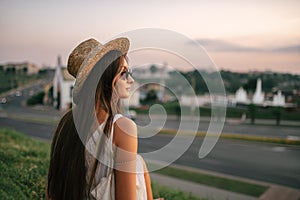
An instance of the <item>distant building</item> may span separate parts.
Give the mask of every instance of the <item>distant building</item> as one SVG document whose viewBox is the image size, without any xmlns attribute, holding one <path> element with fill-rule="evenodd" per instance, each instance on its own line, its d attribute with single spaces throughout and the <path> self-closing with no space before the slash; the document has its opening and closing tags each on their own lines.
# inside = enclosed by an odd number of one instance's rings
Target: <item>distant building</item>
<svg viewBox="0 0 300 200">
<path fill-rule="evenodd" d="M 284 106 L 285 104 L 285 96 L 283 95 L 282 94 L 280 90 L 278 90 L 277 95 L 276 93 L 273 97 L 273 106 Z"/>
<path fill-rule="evenodd" d="M 255 92 L 252 98 L 252 103 L 257 105 L 266 107 L 269 106 L 280 106 L 288 108 L 291 108 L 296 107 L 296 104 L 287 102 L 285 101 L 285 97 L 279 89 L 275 95 L 271 94 L 267 95 L 266 94 L 267 98 L 265 98 L 265 94 L 262 90 L 262 82 L 260 78 L 259 80 L 258 78 Z M 233 98 L 229 98 L 229 102 L 231 102 L 234 106 L 238 103 L 244 104 L 247 105 L 251 102 L 247 96 L 246 92 L 243 88 L 239 88 L 236 92 L 235 97 Z"/>
<path fill-rule="evenodd" d="M 235 98 L 235 102 L 238 103 L 246 103 L 244 104 L 248 103 L 247 92 L 241 87 L 236 91 Z"/>
<path fill-rule="evenodd" d="M 257 82 L 255 93 L 254 92 L 253 98 L 252 100 L 254 104 L 261 104 L 261 106 L 264 102 L 264 92 L 262 92 L 262 83 L 261 79 L 258 79 Z"/>
<path fill-rule="evenodd" d="M 37 74 L 39 72 L 40 68 L 36 65 L 32 63 L 27 62 L 24 62 L 20 63 L 7 63 L 3 65 L 2 66 L 3 70 L 6 71 L 10 70 L 15 72 L 16 73 L 21 73 L 30 75 L 33 74 Z"/>
<path fill-rule="evenodd" d="M 53 91 L 54 105 L 57 109 L 61 110 L 65 110 L 71 107 L 72 103 L 72 92 L 75 81 L 75 78 L 69 74 L 66 67 L 62 66 L 60 57 L 59 55 L 57 65 L 53 81 Z"/>
</svg>

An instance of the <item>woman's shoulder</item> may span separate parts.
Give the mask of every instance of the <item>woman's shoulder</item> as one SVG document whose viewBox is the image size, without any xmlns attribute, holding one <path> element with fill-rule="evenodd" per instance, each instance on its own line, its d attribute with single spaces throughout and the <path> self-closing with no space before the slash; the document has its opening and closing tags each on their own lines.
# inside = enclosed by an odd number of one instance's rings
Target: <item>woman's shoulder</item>
<svg viewBox="0 0 300 200">
<path fill-rule="evenodd" d="M 115 141 L 117 145 L 121 146 L 125 145 L 126 146 L 131 144 L 132 145 L 134 144 L 132 143 L 137 143 L 137 127 L 135 123 L 135 122 L 128 118 L 123 116 L 119 117 L 118 118 L 114 124 L 114 141 Z"/>
<path fill-rule="evenodd" d="M 124 132 L 122 131 L 128 132 L 132 132 L 132 131 L 136 132 L 137 127 L 135 122 L 132 120 L 122 115 L 119 115 L 115 120 L 114 127 L 118 130 Z"/>
</svg>

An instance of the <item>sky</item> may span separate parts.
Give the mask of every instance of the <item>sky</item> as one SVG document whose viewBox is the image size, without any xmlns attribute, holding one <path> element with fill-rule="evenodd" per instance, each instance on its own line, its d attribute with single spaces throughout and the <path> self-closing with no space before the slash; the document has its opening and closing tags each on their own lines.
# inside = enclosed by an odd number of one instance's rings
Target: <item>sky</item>
<svg viewBox="0 0 300 200">
<path fill-rule="evenodd" d="M 88 1 L 70 0 L 61 1 L 55 0 L 50 1 L 30 0 L 0 0 L 0 63 L 29 61 L 41 66 L 56 66 L 57 55 L 61 55 L 63 63 L 66 64 L 68 56 L 73 48 L 82 40 L 93 37 L 102 42 L 122 33 L 143 28 L 156 28 L 169 30 L 183 35 L 201 44 L 215 64 L 220 69 L 242 72 L 255 71 L 270 71 L 300 74 L 300 0 L 261 0 L 245 1 L 229 0 L 225 1 L 217 0 L 206 1 L 202 0 L 170 1 L 163 0 L 143 1 L 138 0 L 116 1 L 86 0 Z"/>
</svg>

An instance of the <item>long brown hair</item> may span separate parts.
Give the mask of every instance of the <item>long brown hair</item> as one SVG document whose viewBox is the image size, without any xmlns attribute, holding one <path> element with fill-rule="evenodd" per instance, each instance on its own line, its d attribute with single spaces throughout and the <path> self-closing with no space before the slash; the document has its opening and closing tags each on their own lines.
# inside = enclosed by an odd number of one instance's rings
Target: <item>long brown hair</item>
<svg viewBox="0 0 300 200">
<path fill-rule="evenodd" d="M 54 135 L 51 146 L 50 163 L 48 175 L 47 197 L 53 200 L 62 199 L 82 200 L 89 197 L 92 185 L 95 178 L 95 173 L 99 162 L 95 157 L 91 169 L 86 169 L 85 156 L 85 145 L 87 140 L 97 127 L 98 121 L 97 115 L 100 109 L 104 110 L 107 114 L 103 131 L 105 135 L 101 137 L 108 137 L 112 128 L 113 117 L 119 110 L 119 102 L 112 102 L 112 95 L 117 76 L 121 70 L 122 63 L 127 57 L 120 52 L 115 50 L 107 53 L 95 66 L 83 86 L 80 92 L 81 99 L 78 101 L 77 105 L 70 110 L 61 118 Z M 87 170 L 91 170 L 90 180 L 86 180 Z M 101 138 L 98 150 L 98 155 L 101 150 L 103 140 Z M 100 80 L 94 77 L 100 74 L 102 75 Z M 90 88 L 97 86 L 96 93 Z M 96 122 L 94 116 L 94 115 L 96 115 Z"/>
</svg>

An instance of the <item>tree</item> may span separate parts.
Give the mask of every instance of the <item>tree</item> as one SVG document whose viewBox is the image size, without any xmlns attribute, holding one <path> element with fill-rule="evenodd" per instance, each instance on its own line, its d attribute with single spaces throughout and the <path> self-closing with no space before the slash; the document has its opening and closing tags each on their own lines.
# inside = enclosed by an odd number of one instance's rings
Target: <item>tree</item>
<svg viewBox="0 0 300 200">
<path fill-rule="evenodd" d="M 150 68 L 151 73 L 153 74 L 157 72 L 157 67 L 154 65 L 153 64 Z"/>
<path fill-rule="evenodd" d="M 246 91 L 250 91 L 254 92 L 256 88 L 257 80 L 258 77 L 253 78 L 249 79 L 247 83 L 243 85 L 243 87 Z"/>
<path fill-rule="evenodd" d="M 145 99 L 144 99 L 140 102 L 145 105 L 146 104 L 153 104 L 158 101 L 158 97 L 156 91 L 152 89 L 152 90 L 149 91 L 146 95 Z"/>
<path fill-rule="evenodd" d="M 27 105 L 32 105 L 41 104 L 42 106 L 43 102 L 44 96 L 45 95 L 44 91 L 42 91 L 30 97 L 27 101 Z"/>
<path fill-rule="evenodd" d="M 28 68 L 26 67 L 23 68 L 23 73 L 26 74 L 27 74 L 28 70 Z"/>
</svg>

